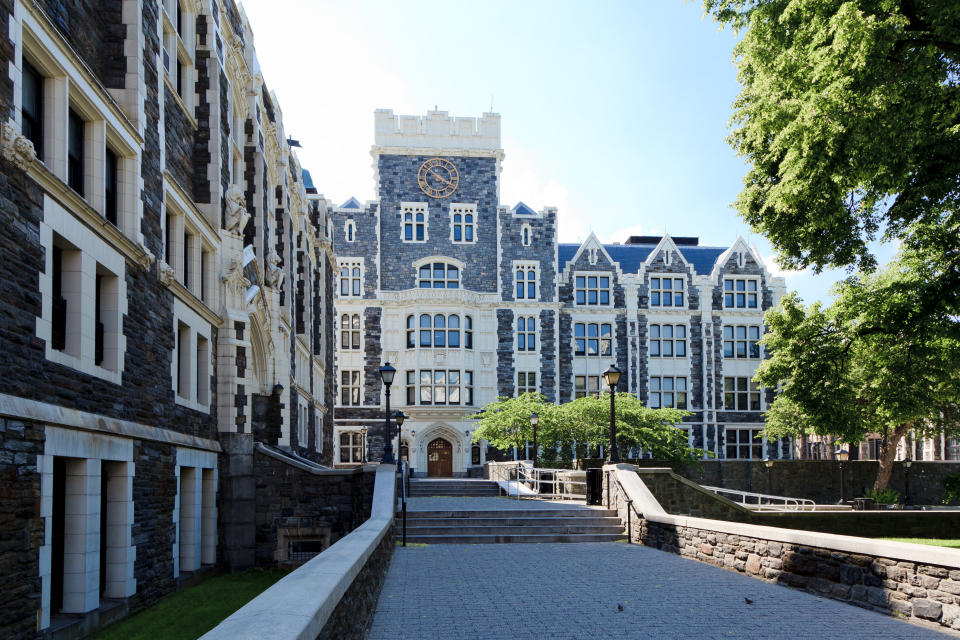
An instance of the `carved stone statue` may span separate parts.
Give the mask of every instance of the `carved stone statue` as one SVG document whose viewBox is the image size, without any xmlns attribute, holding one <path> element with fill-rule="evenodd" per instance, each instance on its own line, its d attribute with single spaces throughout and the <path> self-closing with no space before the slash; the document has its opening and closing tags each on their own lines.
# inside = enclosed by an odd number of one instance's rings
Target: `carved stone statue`
<svg viewBox="0 0 960 640">
<path fill-rule="evenodd" d="M 222 281 L 230 292 L 237 296 L 242 296 L 250 285 L 249 280 L 244 276 L 243 267 L 239 260 L 233 259 L 225 274 L 220 277 Z"/>
<path fill-rule="evenodd" d="M 279 256 L 272 248 L 268 256 L 266 273 L 267 279 L 267 284 L 272 287 L 278 289 L 282 286 L 285 275 L 284 271 L 279 266 L 280 260 Z"/>
<path fill-rule="evenodd" d="M 169 286 L 175 278 L 175 272 L 174 268 L 165 262 L 159 260 L 158 265 L 158 280 L 165 286 Z"/>
<path fill-rule="evenodd" d="M 32 142 L 21 134 L 18 127 L 13 123 L 8 121 L 3 123 L 0 132 L 0 149 L 4 158 L 22 170 L 25 170 L 36 157 L 36 153 Z"/>
<path fill-rule="evenodd" d="M 243 232 L 249 217 L 245 204 L 245 195 L 243 189 L 239 185 L 233 184 L 228 189 L 225 195 L 226 203 L 226 227 L 228 231 L 239 234 Z"/>
</svg>

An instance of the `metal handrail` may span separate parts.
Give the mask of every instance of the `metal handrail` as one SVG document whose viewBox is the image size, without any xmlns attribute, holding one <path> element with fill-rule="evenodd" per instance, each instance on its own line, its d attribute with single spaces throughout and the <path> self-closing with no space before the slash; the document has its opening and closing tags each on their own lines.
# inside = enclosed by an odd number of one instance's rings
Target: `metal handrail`
<svg viewBox="0 0 960 640">
<path fill-rule="evenodd" d="M 569 479 L 559 479 L 557 474 L 566 470 L 560 469 L 554 469 L 538 468 L 522 461 L 518 461 L 512 464 L 500 465 L 490 468 L 497 470 L 491 474 L 491 480 L 505 482 L 509 493 L 511 485 L 518 501 L 524 497 L 536 499 L 559 499 L 584 500 L 586 491 L 586 481 L 580 481 Z M 578 493 L 566 490 L 566 485 L 583 485 L 584 493 Z M 521 485 L 533 492 L 526 495 L 521 495 Z M 545 479 L 541 476 L 545 473 L 553 474 L 551 478 Z M 543 491 L 544 485 L 549 487 L 549 491 Z"/>
<path fill-rule="evenodd" d="M 816 504 L 813 500 L 766 494 L 709 486 L 701 485 L 703 488 L 718 494 L 728 494 L 737 498 L 734 502 L 739 502 L 742 506 L 759 511 L 812 511 L 816 509 Z"/>
<path fill-rule="evenodd" d="M 627 505 L 627 543 L 632 545 L 632 530 L 631 511 L 635 512 L 639 520 L 643 520 L 643 515 L 633 504 L 633 499 L 629 498 L 627 493 L 618 477 L 616 483 L 621 494 L 625 497 Z M 608 488 L 609 486 L 609 474 L 608 476 Z M 610 507 L 608 497 L 608 508 Z"/>
</svg>

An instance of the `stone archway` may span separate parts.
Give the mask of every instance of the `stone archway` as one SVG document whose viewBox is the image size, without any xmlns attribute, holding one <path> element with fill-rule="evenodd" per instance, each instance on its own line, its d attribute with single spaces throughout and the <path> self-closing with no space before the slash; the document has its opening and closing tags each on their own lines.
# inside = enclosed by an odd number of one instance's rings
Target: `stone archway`
<svg viewBox="0 0 960 640">
<path fill-rule="evenodd" d="M 451 477 L 453 474 L 453 446 L 449 441 L 442 437 L 437 437 L 427 444 L 428 477 Z"/>
</svg>

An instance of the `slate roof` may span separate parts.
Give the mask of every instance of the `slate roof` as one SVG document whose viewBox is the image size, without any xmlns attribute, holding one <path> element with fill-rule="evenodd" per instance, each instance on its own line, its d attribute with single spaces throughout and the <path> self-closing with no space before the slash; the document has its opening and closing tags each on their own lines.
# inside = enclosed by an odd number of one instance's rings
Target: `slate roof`
<svg viewBox="0 0 960 640">
<path fill-rule="evenodd" d="M 347 201 L 340 205 L 339 209 L 362 209 L 362 205 L 354 197 L 350 197 Z"/>
<path fill-rule="evenodd" d="M 521 201 L 514 206 L 513 211 L 519 215 L 536 215 L 536 212 L 530 207 Z"/>
<path fill-rule="evenodd" d="M 653 244 L 618 245 L 604 244 L 603 247 L 615 262 L 619 263 L 621 270 L 626 273 L 636 273 L 657 245 Z M 697 274 L 705 275 L 710 273 L 720 255 L 726 251 L 728 247 L 685 246 L 678 248 L 685 259 L 693 265 Z M 559 269 L 563 270 L 568 262 L 575 256 L 581 244 L 558 244 L 558 257 Z"/>
</svg>

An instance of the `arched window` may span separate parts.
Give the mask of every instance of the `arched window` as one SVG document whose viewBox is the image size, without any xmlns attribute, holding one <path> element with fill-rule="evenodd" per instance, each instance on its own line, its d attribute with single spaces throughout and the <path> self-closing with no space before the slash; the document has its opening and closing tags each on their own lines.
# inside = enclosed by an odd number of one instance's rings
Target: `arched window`
<svg viewBox="0 0 960 640">
<path fill-rule="evenodd" d="M 360 339 L 360 314 L 343 314 L 341 317 L 341 349 L 355 349 L 357 350 L 361 348 Z"/>
<path fill-rule="evenodd" d="M 523 246 L 530 246 L 532 237 L 531 226 L 527 223 L 525 223 L 522 228 L 521 237 L 521 242 Z"/>
<path fill-rule="evenodd" d="M 434 314 L 422 313 L 417 317 L 411 314 L 407 318 L 407 348 L 414 348 L 417 330 L 419 332 L 419 348 L 461 348 L 461 317 L 456 314 Z M 466 335 L 466 348 L 472 349 L 472 319 L 467 315 L 464 319 L 467 328 Z"/>
<path fill-rule="evenodd" d="M 463 222 L 461 214 L 455 214 L 453 217 L 453 238 L 454 242 L 461 242 L 463 239 Z"/>
<path fill-rule="evenodd" d="M 527 317 L 522 316 L 517 319 L 517 347 L 519 351 L 534 351 L 536 348 L 536 322 L 535 317 L 531 316 Z"/>
<path fill-rule="evenodd" d="M 471 316 L 465 316 L 465 348 L 469 349 L 473 349 L 473 324 Z"/>
<path fill-rule="evenodd" d="M 460 288 L 460 273 L 458 267 L 450 264 L 439 262 L 425 264 L 420 267 L 418 272 L 419 288 L 441 288 L 456 289 Z"/>
<path fill-rule="evenodd" d="M 415 233 L 416 239 L 418 241 L 423 241 L 425 238 L 425 217 L 423 213 L 416 213 Z"/>
<path fill-rule="evenodd" d="M 404 241 L 413 241 L 413 214 L 409 212 L 404 214 Z"/>
</svg>

